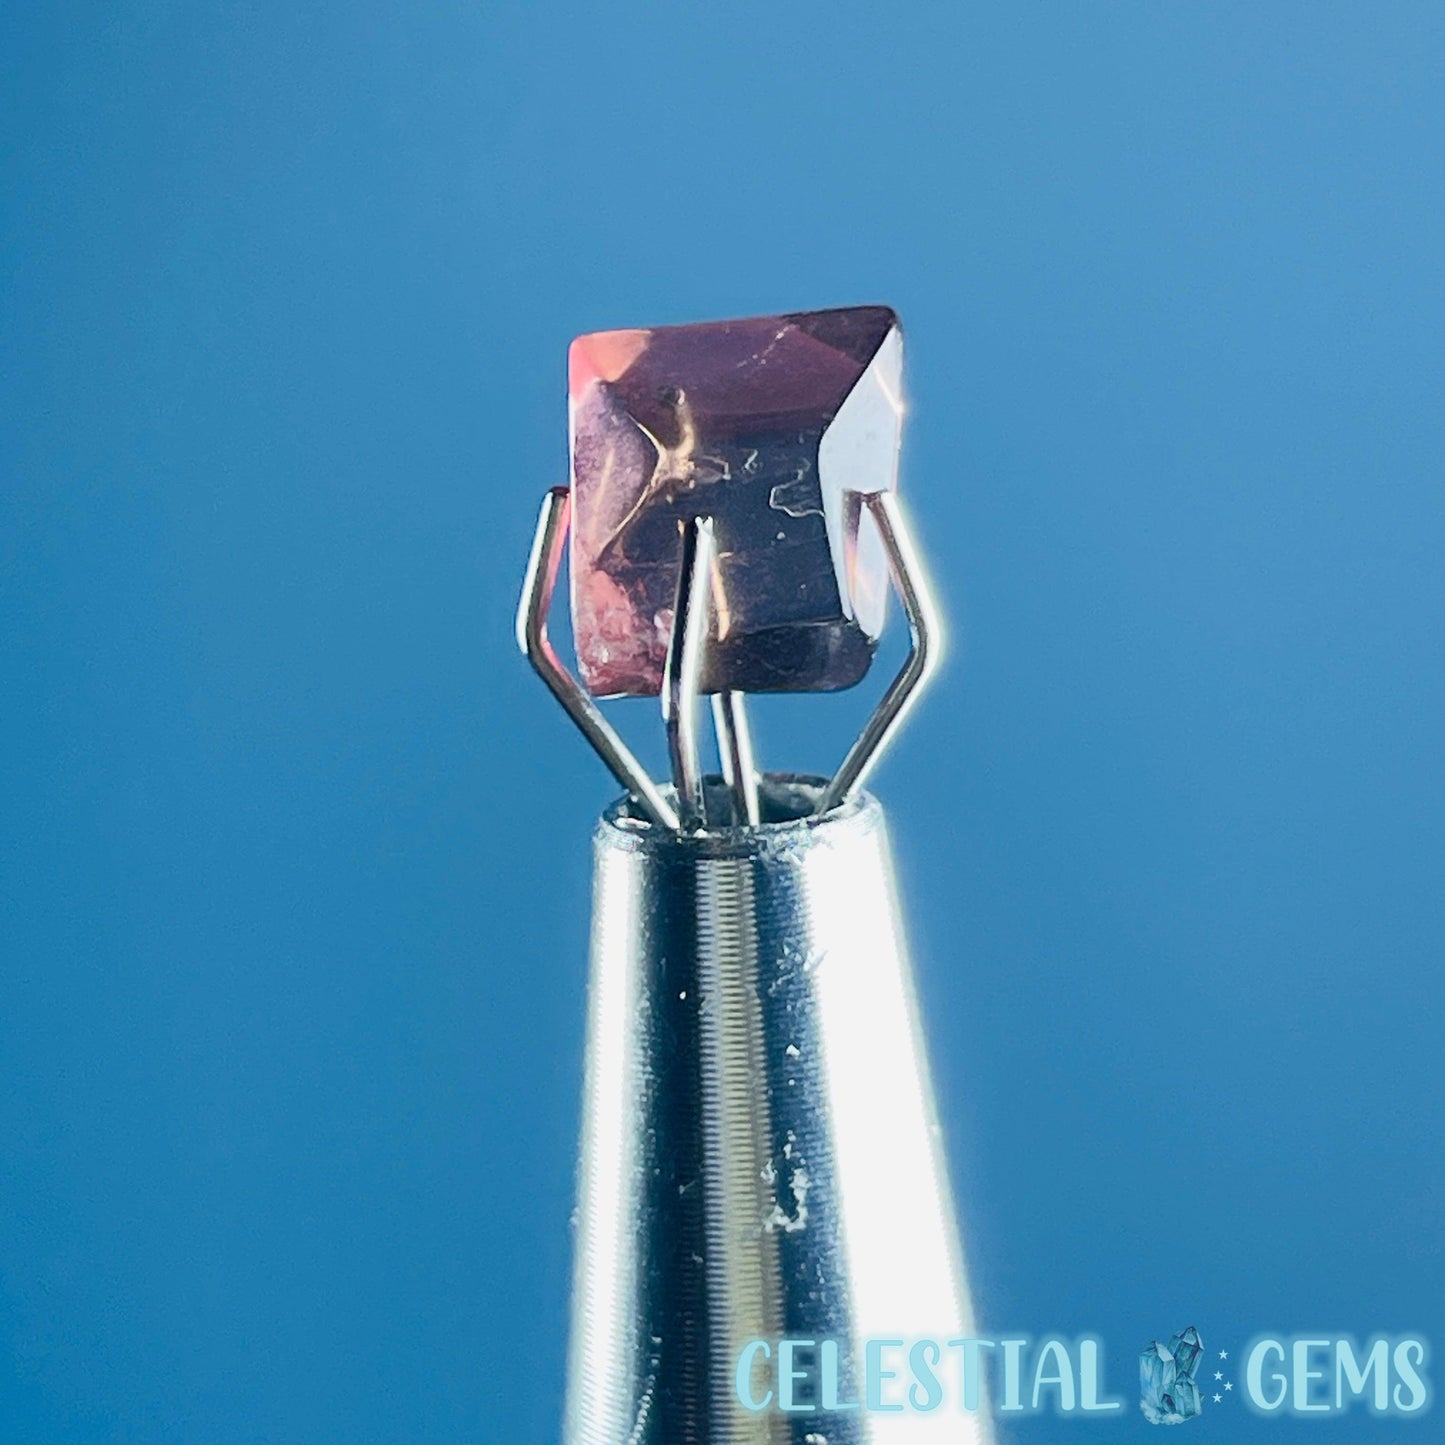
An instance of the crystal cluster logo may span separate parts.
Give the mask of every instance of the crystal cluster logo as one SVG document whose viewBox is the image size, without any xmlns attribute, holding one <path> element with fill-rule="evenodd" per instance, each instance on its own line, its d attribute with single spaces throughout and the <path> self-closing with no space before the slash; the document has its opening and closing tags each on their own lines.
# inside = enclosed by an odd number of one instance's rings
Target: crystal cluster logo
<svg viewBox="0 0 1445 1445">
<path fill-rule="evenodd" d="M 1151 1424 L 1159 1425 L 1181 1424 L 1197 1416 L 1202 1412 L 1202 1398 L 1193 1374 L 1203 1354 L 1203 1343 L 1197 1327 L 1190 1326 L 1171 1337 L 1167 1346 L 1157 1340 L 1151 1342 L 1140 1355 L 1140 1409 Z"/>
</svg>

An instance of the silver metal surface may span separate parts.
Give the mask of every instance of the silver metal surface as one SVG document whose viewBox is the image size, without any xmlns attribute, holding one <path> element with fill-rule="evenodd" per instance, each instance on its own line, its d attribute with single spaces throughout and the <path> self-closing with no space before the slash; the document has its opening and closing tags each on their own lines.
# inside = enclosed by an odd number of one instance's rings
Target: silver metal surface
<svg viewBox="0 0 1445 1445">
<path fill-rule="evenodd" d="M 716 546 L 712 519 L 692 518 L 682 529 L 676 601 L 661 693 L 661 703 L 681 827 L 694 828 L 705 824 L 705 815 L 699 742 L 700 682 L 711 616 L 711 603 Z"/>
<path fill-rule="evenodd" d="M 619 804 L 596 829 L 594 921 L 565 1445 L 911 1445 L 991 1441 L 988 1419 L 948 1407 L 929 1414 L 748 1412 L 735 1397 L 737 1352 L 754 1338 L 840 1341 L 845 1398 L 858 1399 L 861 1342 L 869 1336 L 955 1339 L 975 1332 L 880 806 L 864 793 L 824 816 L 814 815 L 824 782 L 764 778 L 761 825 L 679 836 Z"/>
<path fill-rule="evenodd" d="M 908 656 L 822 796 L 819 812 L 833 809 L 862 784 L 897 731 L 901 721 L 935 671 L 944 631 L 922 561 L 897 497 L 892 491 L 865 495 L 863 499 L 880 531 L 894 588 L 899 592 L 910 631 L 911 645 Z"/>
<path fill-rule="evenodd" d="M 732 820 L 754 826 L 761 821 L 756 763 L 744 693 L 725 689 L 712 697 L 712 710 L 724 781 L 732 796 Z"/>
<path fill-rule="evenodd" d="M 543 501 L 525 578 L 516 623 L 517 644 L 580 731 L 620 783 L 656 824 L 675 829 L 680 825 L 677 813 L 572 674 L 563 665 L 548 637 L 548 620 L 570 522 L 571 496 L 567 487 L 552 488 Z"/>
</svg>

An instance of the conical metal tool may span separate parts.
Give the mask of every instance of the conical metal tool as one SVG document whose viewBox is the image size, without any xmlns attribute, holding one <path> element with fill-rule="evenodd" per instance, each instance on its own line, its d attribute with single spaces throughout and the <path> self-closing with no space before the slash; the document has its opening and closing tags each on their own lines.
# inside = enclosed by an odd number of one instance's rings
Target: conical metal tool
<svg viewBox="0 0 1445 1445">
<path fill-rule="evenodd" d="M 991 1440 L 986 1416 L 959 1414 L 956 1402 L 935 1413 L 749 1409 L 738 1392 L 738 1356 L 751 1341 L 786 1338 L 839 1343 L 841 1401 L 863 1401 L 860 1368 L 866 1339 L 965 1338 L 975 1332 L 880 804 L 863 792 L 820 816 L 814 813 L 826 781 L 764 779 L 762 825 L 684 835 L 645 819 L 637 805 L 616 805 L 595 833 L 595 896 L 566 1445 L 842 1445 Z M 776 1383 L 760 1365 L 755 1395 Z"/>
</svg>

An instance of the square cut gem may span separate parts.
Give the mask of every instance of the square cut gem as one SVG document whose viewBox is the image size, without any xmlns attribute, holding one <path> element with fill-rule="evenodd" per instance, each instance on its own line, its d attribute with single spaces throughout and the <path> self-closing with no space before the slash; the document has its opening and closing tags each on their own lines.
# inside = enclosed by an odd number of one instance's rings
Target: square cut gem
<svg viewBox="0 0 1445 1445">
<path fill-rule="evenodd" d="M 886 307 L 860 307 L 654 329 L 601 332 L 576 338 L 568 356 L 573 513 L 571 540 L 572 618 L 581 680 L 596 697 L 658 695 L 661 686 L 675 603 L 682 525 L 693 516 L 714 519 L 718 559 L 703 689 L 777 692 L 841 689 L 858 682 L 868 670 L 885 615 L 889 577 L 883 544 L 861 497 L 895 487 L 901 426 L 902 339 L 896 315 Z"/>
</svg>

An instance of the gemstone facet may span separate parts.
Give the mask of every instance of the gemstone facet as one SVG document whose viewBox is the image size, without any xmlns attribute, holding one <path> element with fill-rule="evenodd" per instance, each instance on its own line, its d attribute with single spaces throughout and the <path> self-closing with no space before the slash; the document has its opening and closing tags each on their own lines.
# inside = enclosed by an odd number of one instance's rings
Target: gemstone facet
<svg viewBox="0 0 1445 1445">
<path fill-rule="evenodd" d="M 1140 1355 L 1141 1410 L 1152 1424 L 1178 1424 L 1199 1415 L 1202 1409 L 1200 1391 L 1192 1375 L 1202 1353 L 1202 1341 L 1196 1328 L 1192 1326 L 1171 1337 L 1168 1346 L 1154 1340 Z"/>
<path fill-rule="evenodd" d="M 694 516 L 713 517 L 719 555 L 703 690 L 776 691 L 834 690 L 855 684 L 867 671 L 883 621 L 888 589 L 887 557 L 861 496 L 894 487 L 901 425 L 901 335 L 895 314 L 885 307 L 863 307 L 674 327 L 594 333 L 574 340 L 569 357 L 573 513 L 571 551 L 573 629 L 582 681 L 597 697 L 659 694 L 675 603 L 681 526 Z"/>
</svg>

